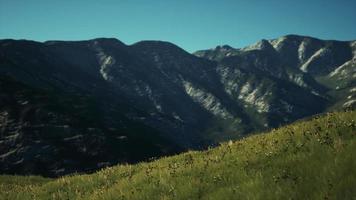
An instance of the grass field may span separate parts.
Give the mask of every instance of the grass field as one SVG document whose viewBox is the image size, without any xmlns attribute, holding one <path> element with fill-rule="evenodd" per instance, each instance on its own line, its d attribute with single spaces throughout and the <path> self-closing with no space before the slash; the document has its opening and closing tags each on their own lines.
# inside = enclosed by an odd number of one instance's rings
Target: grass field
<svg viewBox="0 0 356 200">
<path fill-rule="evenodd" d="M 221 146 L 204 151 L 192 151 L 175 156 L 163 158 L 149 163 L 141 163 L 134 165 L 121 165 L 104 169 L 94 174 L 65 176 L 57 179 L 51 179 L 29 176 L 0 176 L 0 199 L 147 199 L 356 199 L 356 112 L 339 112 L 315 117 L 311 120 L 299 122 L 265 133 L 248 137 L 238 141 L 223 143 Z"/>
</svg>

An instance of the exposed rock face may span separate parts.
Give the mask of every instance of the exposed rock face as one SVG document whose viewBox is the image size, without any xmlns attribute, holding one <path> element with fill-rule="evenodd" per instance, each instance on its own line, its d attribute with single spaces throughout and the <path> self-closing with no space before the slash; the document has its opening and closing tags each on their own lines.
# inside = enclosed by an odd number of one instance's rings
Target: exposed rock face
<svg viewBox="0 0 356 200">
<path fill-rule="evenodd" d="M 295 84 L 305 89 L 305 92 L 324 98 L 330 104 L 334 104 L 329 108 L 341 108 L 342 103 L 351 95 L 351 100 L 353 99 L 352 92 L 348 92 L 355 84 L 355 54 L 356 45 L 355 41 L 350 42 L 332 41 L 325 41 L 313 38 L 294 35 L 289 35 L 277 39 L 269 40 L 263 40 L 253 45 L 240 49 L 229 48 L 228 52 L 224 51 L 222 52 L 217 49 L 201 51 L 196 52 L 195 55 L 216 61 L 220 64 L 231 70 L 231 68 L 243 69 L 256 75 L 256 71 L 261 71 L 266 74 L 262 78 L 271 77 L 290 82 Z M 230 80 L 226 89 L 230 95 L 232 90 L 239 90 L 235 81 L 232 85 Z M 221 77 L 225 77 L 226 73 L 220 71 Z M 352 103 L 346 105 L 353 108 Z M 249 100 L 252 96 L 245 95 Z M 288 104 L 293 106 L 293 102 Z M 227 78 L 223 78 L 225 82 Z"/>
<path fill-rule="evenodd" d="M 233 117 L 220 102 L 215 96 L 210 93 L 198 88 L 196 88 L 189 82 L 183 81 L 183 85 L 187 94 L 192 98 L 194 102 L 196 102 L 202 106 L 205 109 L 210 112 L 214 115 L 223 119 L 232 119 Z"/>
<path fill-rule="evenodd" d="M 128 46 L 117 40 L 105 38 L 76 42 L 51 41 L 43 43 L 19 40 L 0 40 L 0 169 L 2 173 L 29 173 L 56 176 L 74 172 L 90 171 L 109 165 L 126 162 L 135 162 L 184 150 L 202 148 L 224 140 L 238 138 L 251 132 L 278 126 L 330 109 L 354 108 L 356 101 L 355 67 L 356 59 L 356 42 L 324 41 L 308 37 L 292 35 L 273 40 L 263 40 L 246 48 L 235 49 L 227 45 L 217 47 L 213 49 L 199 51 L 192 55 L 171 43 L 158 41 L 144 41 Z"/>
</svg>

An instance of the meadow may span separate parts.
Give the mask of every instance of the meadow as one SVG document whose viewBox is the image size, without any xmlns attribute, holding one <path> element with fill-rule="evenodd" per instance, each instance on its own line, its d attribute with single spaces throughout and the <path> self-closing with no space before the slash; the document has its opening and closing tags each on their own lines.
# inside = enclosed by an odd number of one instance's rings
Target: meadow
<svg viewBox="0 0 356 200">
<path fill-rule="evenodd" d="M 176 156 L 166 157 L 150 162 L 145 162 L 132 165 L 120 165 L 103 169 L 95 173 L 82 175 L 76 174 L 54 179 L 32 176 L 16 176 L 4 175 L 0 176 L 0 199 L 97 199 L 259 199 L 356 199 L 356 112 L 352 111 L 329 113 L 298 122 L 264 133 L 252 135 L 240 140 L 226 142 L 217 147 L 202 151 L 190 151 Z"/>
</svg>

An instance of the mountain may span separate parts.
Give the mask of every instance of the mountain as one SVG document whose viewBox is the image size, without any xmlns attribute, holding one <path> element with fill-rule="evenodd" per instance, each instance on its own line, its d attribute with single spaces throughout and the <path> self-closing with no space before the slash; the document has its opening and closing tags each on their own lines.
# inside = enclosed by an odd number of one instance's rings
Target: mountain
<svg viewBox="0 0 356 200">
<path fill-rule="evenodd" d="M 87 172 L 119 163 L 132 163 L 172 154 L 191 149 L 200 149 L 215 145 L 223 141 L 240 138 L 252 133 L 276 127 L 306 117 L 329 110 L 354 109 L 356 100 L 356 55 L 356 42 L 326 41 L 302 36 L 290 35 L 273 40 L 263 40 L 253 45 L 238 50 L 227 45 L 190 54 L 172 43 L 160 41 L 142 41 L 129 46 L 114 38 L 101 38 L 85 41 L 55 41 L 39 42 L 23 40 L 0 40 L 0 173 L 39 174 L 47 176 L 58 176 L 75 172 Z"/>
<path fill-rule="evenodd" d="M 311 119 L 302 121 L 258 135 L 252 136 L 236 141 L 231 141 L 221 144 L 221 146 L 204 151 L 190 151 L 180 155 L 163 158 L 152 162 L 133 165 L 121 165 L 104 169 L 89 175 L 73 175 L 54 179 L 32 176 L 0 176 L 0 199 L 141 199 L 301 199 L 353 199 L 356 194 L 356 162 L 354 155 L 356 148 L 356 112 L 346 112 L 330 113 L 320 116 L 315 116 Z"/>
<path fill-rule="evenodd" d="M 290 82 L 314 94 L 327 100 L 327 107 L 335 109 L 354 107 L 355 99 L 356 57 L 356 41 L 347 42 L 339 41 L 327 41 L 305 36 L 289 35 L 277 39 L 267 40 L 262 40 L 253 45 L 240 49 L 235 49 L 229 46 L 219 46 L 214 49 L 198 51 L 194 53 L 196 56 L 209 59 L 217 62 L 222 71 L 236 67 L 239 71 L 244 70 L 254 73 L 259 72 L 264 76 L 269 76 Z M 235 77 L 225 80 L 226 82 L 233 81 Z"/>
</svg>

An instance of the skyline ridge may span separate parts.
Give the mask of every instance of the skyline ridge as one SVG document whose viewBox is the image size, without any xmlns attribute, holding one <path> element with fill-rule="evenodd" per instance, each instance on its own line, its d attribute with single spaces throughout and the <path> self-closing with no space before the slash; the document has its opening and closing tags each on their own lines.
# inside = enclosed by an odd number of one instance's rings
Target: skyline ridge
<svg viewBox="0 0 356 200">
<path fill-rule="evenodd" d="M 199 49 L 204 49 L 221 44 L 230 44 L 237 47 L 241 47 L 255 42 L 261 38 L 269 39 L 292 33 L 300 35 L 307 35 L 323 39 L 350 40 L 356 37 L 356 29 L 354 25 L 356 1 L 348 1 L 340 2 L 333 0 L 323 1 L 319 0 L 291 2 L 276 0 L 265 2 L 256 1 L 226 0 L 216 2 L 211 0 L 184 1 L 169 1 L 157 0 L 148 3 L 140 0 L 122 1 L 105 0 L 104 2 L 87 1 L 79 0 L 74 2 L 62 1 L 58 2 L 54 1 L 37 0 L 33 2 L 21 1 L 0 0 L 0 38 L 11 38 L 18 39 L 23 38 L 40 41 L 45 41 L 50 39 L 63 40 L 71 40 L 88 39 L 102 37 L 112 37 L 119 38 L 127 44 L 131 44 L 141 39 L 169 41 L 178 45 L 190 52 Z"/>
<path fill-rule="evenodd" d="M 355 39 L 346 40 L 334 39 L 328 39 L 320 38 L 312 36 L 296 34 L 285 34 L 287 35 L 282 35 L 278 37 L 272 38 L 262 38 L 244 46 L 236 46 L 232 44 L 218 44 L 209 48 L 201 49 L 197 49 L 190 51 L 189 51 L 183 47 L 171 41 L 163 40 L 147 40 L 145 39 L 136 41 L 136 42 L 131 43 L 127 43 L 119 38 L 115 37 L 98 37 L 89 39 L 69 40 L 59 40 L 53 39 L 43 41 L 37 40 L 28 39 L 22 38 L 24 39 L 4 38 L 0 38 L 0 40 L 4 40 L 29 41 L 41 43 L 60 42 L 85 42 L 95 40 L 105 39 L 112 40 L 116 40 L 123 44 L 127 46 L 132 46 L 141 42 L 158 42 L 169 43 L 174 45 L 186 51 L 187 52 L 192 54 L 197 51 L 203 50 L 214 49 L 218 47 L 228 46 L 234 49 L 240 49 L 248 47 L 261 41 L 264 40 L 270 41 L 271 40 L 276 40 L 285 37 L 292 37 L 309 38 L 324 41 L 346 42 L 352 42 L 356 41 L 356 36 Z"/>
</svg>

